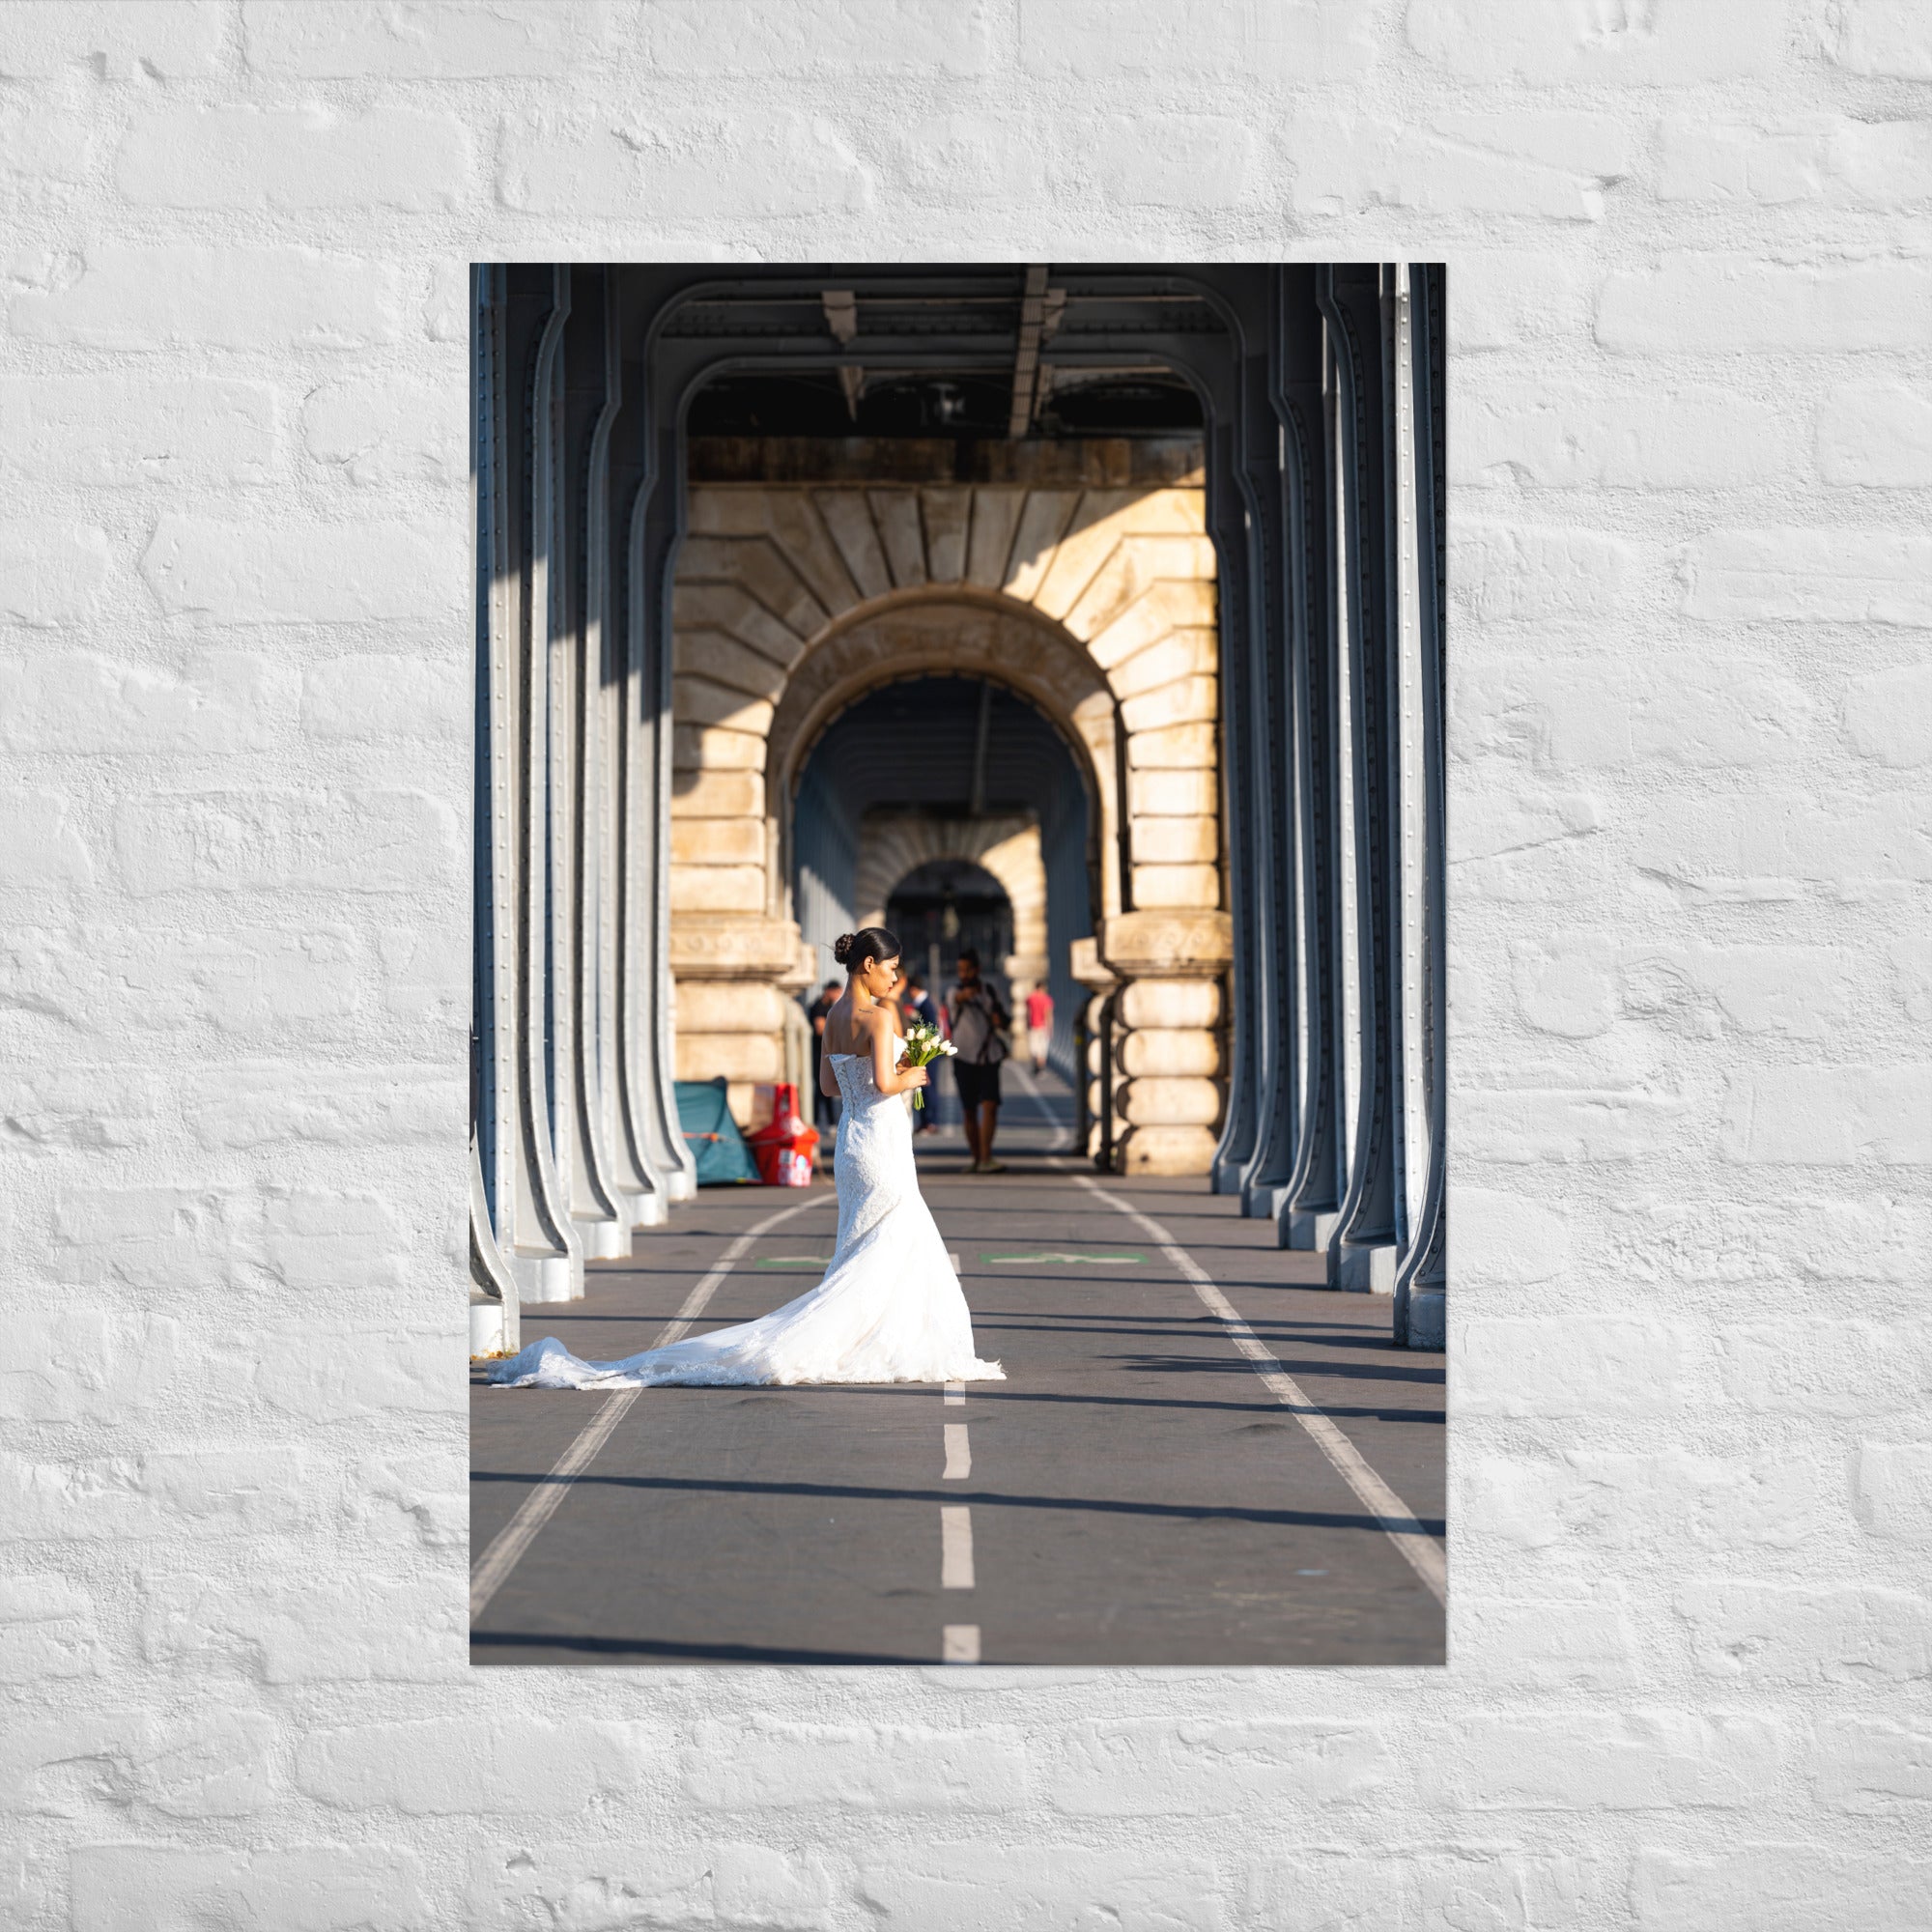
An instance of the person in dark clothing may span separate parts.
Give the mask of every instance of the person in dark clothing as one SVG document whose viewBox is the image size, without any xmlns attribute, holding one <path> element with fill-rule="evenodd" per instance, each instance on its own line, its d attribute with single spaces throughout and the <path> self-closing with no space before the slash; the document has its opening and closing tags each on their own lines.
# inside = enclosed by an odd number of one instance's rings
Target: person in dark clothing
<svg viewBox="0 0 1932 1932">
<path fill-rule="evenodd" d="M 939 1008 L 924 987 L 922 976 L 915 974 L 908 977 L 903 992 L 903 1005 L 907 1019 L 934 1027 L 945 1033 Z M 920 1136 L 940 1131 L 938 1094 L 941 1068 L 946 1065 L 943 1059 L 930 1064 L 929 1071 L 932 1076 L 925 1107 L 916 1117 L 915 1134 Z"/>
<path fill-rule="evenodd" d="M 836 1128 L 838 1121 L 839 1099 L 824 1093 L 819 1075 L 827 1016 L 842 990 L 840 982 L 835 980 L 826 982 L 819 995 L 807 1010 L 812 1029 L 812 1089 L 815 1098 L 814 1119 L 821 1126 Z"/>
<path fill-rule="evenodd" d="M 971 1158 L 969 1173 L 1004 1172 L 1004 1164 L 993 1158 L 992 1148 L 1001 1097 L 999 1067 L 1009 1049 L 1006 1035 L 1010 1018 L 991 987 L 981 978 L 978 953 L 969 948 L 959 954 L 956 982 L 947 998 L 952 1035 L 956 1052 L 953 1064 Z"/>
</svg>

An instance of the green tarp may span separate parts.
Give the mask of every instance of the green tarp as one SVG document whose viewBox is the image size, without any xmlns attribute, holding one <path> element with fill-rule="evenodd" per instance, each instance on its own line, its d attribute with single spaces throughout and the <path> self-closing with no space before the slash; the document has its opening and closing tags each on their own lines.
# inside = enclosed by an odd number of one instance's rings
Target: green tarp
<svg viewBox="0 0 1932 1932">
<path fill-rule="evenodd" d="M 727 1083 L 723 1075 L 710 1082 L 677 1081 L 674 1086 L 682 1134 L 696 1160 L 698 1186 L 760 1181 L 758 1170 L 727 1107 Z"/>
</svg>

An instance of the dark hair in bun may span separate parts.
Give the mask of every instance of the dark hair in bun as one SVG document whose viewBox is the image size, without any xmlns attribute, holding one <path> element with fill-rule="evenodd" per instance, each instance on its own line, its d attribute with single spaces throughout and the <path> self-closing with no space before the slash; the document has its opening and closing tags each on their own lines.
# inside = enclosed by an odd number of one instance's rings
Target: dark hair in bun
<svg viewBox="0 0 1932 1932">
<path fill-rule="evenodd" d="M 867 926 L 856 932 L 840 935 L 833 945 L 833 957 L 850 973 L 857 973 L 870 960 L 892 960 L 901 955 L 901 946 L 897 935 L 885 927 Z"/>
</svg>

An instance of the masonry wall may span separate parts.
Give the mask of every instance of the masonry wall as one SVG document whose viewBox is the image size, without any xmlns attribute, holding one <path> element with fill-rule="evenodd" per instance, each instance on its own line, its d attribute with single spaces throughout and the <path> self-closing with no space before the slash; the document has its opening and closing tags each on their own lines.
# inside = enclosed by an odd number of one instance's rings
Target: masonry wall
<svg viewBox="0 0 1932 1932">
<path fill-rule="evenodd" d="M 1931 29 L 1910 0 L 1661 0 L 1641 9 L 1440 0 L 1364 6 L 992 1 L 324 6 L 12 4 L 0 42 L 0 1209 L 9 1291 L 0 1440 L 2 1920 L 24 1928 L 627 1925 L 1631 1926 L 1724 1932 L 1923 1923 L 1932 1618 L 1927 1583 L 1932 973 L 1923 940 L 1932 860 Z M 1452 1666 L 1445 1672 L 473 1672 L 463 1660 L 463 1139 L 469 903 L 465 263 L 713 251 L 784 257 L 1446 257 L 1451 264 L 1454 1393 Z"/>
</svg>

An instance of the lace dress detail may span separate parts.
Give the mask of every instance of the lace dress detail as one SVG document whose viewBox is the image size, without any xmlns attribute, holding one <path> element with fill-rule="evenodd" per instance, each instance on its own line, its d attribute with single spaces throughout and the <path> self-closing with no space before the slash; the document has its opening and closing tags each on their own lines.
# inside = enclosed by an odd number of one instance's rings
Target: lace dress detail
<svg viewBox="0 0 1932 1932">
<path fill-rule="evenodd" d="M 844 1103 L 834 1154 L 839 1218 L 835 1254 L 819 1285 L 764 1317 L 612 1362 L 584 1362 L 548 1337 L 489 1370 L 488 1380 L 505 1385 L 555 1387 L 913 1382 L 1005 1378 L 1001 1364 L 977 1358 L 968 1307 L 943 1239 L 919 1190 L 910 1118 L 903 1096 L 878 1091 L 870 1055 L 830 1055 Z"/>
</svg>

